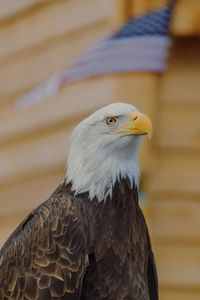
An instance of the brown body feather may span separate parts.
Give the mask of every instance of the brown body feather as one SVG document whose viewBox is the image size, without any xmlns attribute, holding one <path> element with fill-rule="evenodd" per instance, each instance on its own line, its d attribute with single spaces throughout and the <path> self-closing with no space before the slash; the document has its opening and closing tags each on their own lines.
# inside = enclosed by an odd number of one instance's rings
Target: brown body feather
<svg viewBox="0 0 200 300">
<path fill-rule="evenodd" d="M 0 300 L 10 299 L 23 300 L 27 299 L 34 300 L 68 299 L 93 300 L 103 299 L 118 300 L 157 300 L 157 278 L 155 264 L 151 248 L 148 232 L 144 218 L 138 204 L 138 193 L 136 188 L 131 190 L 128 180 L 122 180 L 114 185 L 112 200 L 108 198 L 104 201 L 99 202 L 95 199 L 89 201 L 87 193 L 76 196 L 71 192 L 71 186 L 63 184 L 56 190 L 52 196 L 29 215 L 18 227 L 5 244 L 0 253 Z"/>
</svg>

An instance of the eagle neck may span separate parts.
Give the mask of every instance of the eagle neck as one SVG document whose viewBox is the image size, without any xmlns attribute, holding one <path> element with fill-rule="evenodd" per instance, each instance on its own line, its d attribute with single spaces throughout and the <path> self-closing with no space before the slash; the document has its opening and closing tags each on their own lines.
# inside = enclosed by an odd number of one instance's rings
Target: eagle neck
<svg viewBox="0 0 200 300">
<path fill-rule="evenodd" d="M 140 170 L 139 172 L 138 152 L 140 140 L 138 140 L 137 148 L 135 144 L 135 151 L 133 151 L 132 147 L 127 147 L 124 151 L 120 150 L 119 152 L 115 151 L 111 156 L 105 151 L 98 151 L 96 150 L 94 155 L 91 155 L 91 151 L 85 154 L 81 153 L 75 157 L 74 151 L 70 151 L 67 164 L 67 172 L 65 180 L 66 184 L 71 182 L 73 191 L 75 192 L 75 195 L 82 193 L 88 192 L 90 200 L 97 198 L 99 202 L 103 201 L 108 197 L 112 198 L 112 194 L 115 189 L 122 184 L 122 180 L 129 182 L 131 190 L 135 185 L 137 186 Z M 97 152 L 100 155 L 96 155 Z"/>
<path fill-rule="evenodd" d="M 125 244 L 130 244 L 132 239 L 134 235 L 133 232 L 139 232 L 140 222 L 140 208 L 138 204 L 138 192 L 136 184 L 132 188 L 128 179 L 124 179 L 117 182 L 114 186 L 113 190 L 112 197 L 107 197 L 105 201 L 99 202 L 94 198 L 91 203 L 92 208 L 90 216 L 90 228 L 94 228 L 91 235 L 91 243 L 95 250 L 95 254 L 98 259 L 103 255 L 104 249 L 102 249 L 102 236 L 106 241 L 106 245 L 112 248 L 114 252 L 118 250 L 122 250 Z"/>
</svg>

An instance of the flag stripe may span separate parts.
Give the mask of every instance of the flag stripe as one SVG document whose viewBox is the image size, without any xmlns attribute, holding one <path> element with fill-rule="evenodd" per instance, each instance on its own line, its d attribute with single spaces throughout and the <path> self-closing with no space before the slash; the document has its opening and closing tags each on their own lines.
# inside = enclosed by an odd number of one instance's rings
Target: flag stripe
<svg viewBox="0 0 200 300">
<path fill-rule="evenodd" d="M 108 73 L 116 72 L 119 68 L 119 72 L 129 70 L 131 69 L 135 71 L 142 71 L 150 69 L 152 71 L 159 72 L 163 71 L 165 65 L 165 61 L 168 52 L 168 48 L 170 44 L 170 40 L 166 37 L 159 38 L 155 38 L 148 41 L 144 38 L 140 38 L 139 41 L 136 39 L 131 41 L 121 42 L 123 41 L 110 42 L 103 46 L 100 51 L 86 54 L 75 66 L 65 72 L 64 77 L 67 81 L 71 81 L 76 80 L 82 78 L 82 76 L 87 77 L 92 75 L 96 76 L 102 74 L 103 70 Z"/>
</svg>

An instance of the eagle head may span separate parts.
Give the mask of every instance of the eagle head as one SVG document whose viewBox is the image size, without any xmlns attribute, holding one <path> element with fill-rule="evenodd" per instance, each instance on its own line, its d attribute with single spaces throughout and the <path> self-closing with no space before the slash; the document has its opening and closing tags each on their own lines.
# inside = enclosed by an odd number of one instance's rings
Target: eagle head
<svg viewBox="0 0 200 300">
<path fill-rule="evenodd" d="M 77 194 L 87 192 L 91 200 L 96 197 L 100 201 L 112 195 L 112 188 L 116 182 L 123 178 L 129 179 L 131 185 L 138 184 L 139 169 L 138 154 L 140 144 L 143 135 L 152 136 L 152 124 L 148 116 L 140 112 L 137 108 L 132 105 L 124 103 L 113 103 L 98 110 L 78 124 L 74 129 L 71 135 L 69 153 L 67 163 L 66 183 L 71 183 L 73 191 Z"/>
</svg>

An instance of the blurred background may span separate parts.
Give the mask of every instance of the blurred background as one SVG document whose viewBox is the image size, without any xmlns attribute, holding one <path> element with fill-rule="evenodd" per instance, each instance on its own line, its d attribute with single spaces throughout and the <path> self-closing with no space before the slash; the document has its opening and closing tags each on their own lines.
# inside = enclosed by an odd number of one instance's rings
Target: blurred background
<svg viewBox="0 0 200 300">
<path fill-rule="evenodd" d="M 111 32 L 131 16 L 138 16 L 154 8 L 161 6 L 167 2 L 160 0 L 11 0 L 0 0 L 0 180 L 0 247 L 22 219 L 35 207 L 49 197 L 64 177 L 69 138 L 72 128 L 81 120 L 96 109 L 114 101 L 122 101 L 134 104 L 142 111 L 150 115 L 154 125 L 155 133 L 151 142 L 144 139 L 140 155 L 141 173 L 141 186 L 143 197 L 142 205 L 150 231 L 158 268 L 160 296 L 160 300 L 196 300 L 200 298 L 200 133 L 200 0 L 177 0 L 171 24 L 172 45 L 166 71 L 161 75 L 145 73 L 106 76 L 81 81 L 65 86 L 56 97 L 44 101 L 23 111 L 17 111 L 14 106 L 16 99 L 56 73 L 61 72 L 101 37 Z"/>
</svg>

